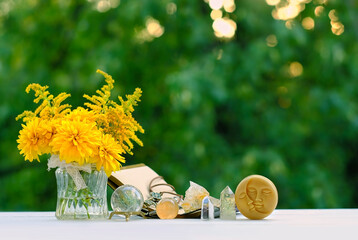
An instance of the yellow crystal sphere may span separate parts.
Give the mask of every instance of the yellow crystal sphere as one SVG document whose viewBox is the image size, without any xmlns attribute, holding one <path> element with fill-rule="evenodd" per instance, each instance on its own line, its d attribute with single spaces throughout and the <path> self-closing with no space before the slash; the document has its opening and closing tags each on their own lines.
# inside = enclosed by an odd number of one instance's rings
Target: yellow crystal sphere
<svg viewBox="0 0 358 240">
<path fill-rule="evenodd" d="M 174 219 L 178 214 L 179 208 L 178 204 L 176 200 L 172 198 L 164 198 L 157 204 L 156 209 L 157 214 L 160 219 Z"/>
<path fill-rule="evenodd" d="M 237 207 L 242 214 L 247 218 L 256 220 L 264 218 L 268 216 L 273 212 L 277 205 L 278 201 L 278 193 L 276 188 L 274 184 L 267 178 L 263 176 L 259 175 L 251 175 L 242 180 L 237 187 L 235 194 L 235 200 Z"/>
</svg>

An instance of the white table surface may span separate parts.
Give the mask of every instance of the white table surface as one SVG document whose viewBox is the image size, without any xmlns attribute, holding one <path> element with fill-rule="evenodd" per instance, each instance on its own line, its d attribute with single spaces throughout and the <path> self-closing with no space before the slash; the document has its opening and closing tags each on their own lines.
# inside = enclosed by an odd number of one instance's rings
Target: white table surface
<svg viewBox="0 0 358 240">
<path fill-rule="evenodd" d="M 121 216 L 111 220 L 95 221 L 69 221 L 71 220 L 60 221 L 55 218 L 54 212 L 0 212 L 0 240 L 11 239 L 31 239 L 42 240 L 61 239 L 65 240 L 70 239 L 103 239 L 107 240 L 132 239 L 207 239 L 273 239 L 277 240 L 282 239 L 288 240 L 295 239 L 333 239 L 338 240 L 343 237 L 347 239 L 358 239 L 357 235 L 358 231 L 358 209 L 332 209 L 328 210 L 275 210 L 270 216 L 263 220 L 249 220 L 239 214 L 236 221 L 225 221 L 218 219 L 211 221 L 202 221 L 199 219 L 178 219 L 172 220 L 144 219 L 137 217 L 132 218 L 127 223 Z"/>
</svg>

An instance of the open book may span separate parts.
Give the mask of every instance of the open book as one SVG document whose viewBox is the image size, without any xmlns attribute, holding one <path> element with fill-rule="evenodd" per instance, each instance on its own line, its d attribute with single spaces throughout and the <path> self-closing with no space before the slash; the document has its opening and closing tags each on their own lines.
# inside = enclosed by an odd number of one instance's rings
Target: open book
<svg viewBox="0 0 358 240">
<path fill-rule="evenodd" d="M 171 192 L 176 194 L 175 190 L 171 188 L 169 184 L 162 178 L 159 178 L 159 176 L 154 170 L 142 163 L 139 164 L 131 165 L 122 167 L 120 171 L 114 172 L 111 175 L 108 180 L 108 184 L 111 188 L 115 190 L 117 188 L 122 185 L 127 184 L 134 186 L 140 190 L 143 195 L 145 201 L 147 199 L 150 197 L 150 185 L 152 181 L 152 186 L 157 185 L 151 189 L 156 192 Z M 164 193 L 162 197 L 170 197 L 174 196 Z"/>
<path fill-rule="evenodd" d="M 127 184 L 134 186 L 140 190 L 143 195 L 145 201 L 150 197 L 150 185 L 152 185 L 152 190 L 155 192 L 170 192 L 176 194 L 175 189 L 162 178 L 152 169 L 146 165 L 142 163 L 140 164 L 131 165 L 122 167 L 120 171 L 114 172 L 111 175 L 108 179 L 108 185 L 114 190 L 122 185 Z M 189 213 L 185 213 L 183 209 L 180 209 L 177 218 L 195 218 L 200 217 L 200 209 Z M 163 193 L 162 197 L 173 197 L 173 194 Z M 155 217 L 157 215 L 151 215 Z"/>
</svg>

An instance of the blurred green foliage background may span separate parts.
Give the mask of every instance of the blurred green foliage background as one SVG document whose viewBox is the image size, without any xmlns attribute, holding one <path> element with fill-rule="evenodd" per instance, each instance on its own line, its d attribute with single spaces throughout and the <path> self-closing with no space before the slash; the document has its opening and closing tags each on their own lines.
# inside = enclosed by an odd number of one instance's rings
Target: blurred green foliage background
<svg viewBox="0 0 358 240">
<path fill-rule="evenodd" d="M 191 180 L 205 187 L 216 198 L 227 184 L 234 190 L 241 179 L 250 174 L 261 174 L 271 179 L 277 186 L 279 193 L 279 208 L 333 208 L 358 206 L 358 151 L 358 2 L 354 0 L 244 0 L 240 1 L 147 0 L 0 0 L 0 7 L 0 202 L 0 210 L 18 211 L 55 210 L 56 200 L 56 184 L 54 171 L 47 172 L 47 156 L 43 156 L 40 163 L 25 162 L 17 149 L 16 139 L 22 122 L 16 122 L 15 117 L 25 110 L 34 110 L 33 95 L 24 93 L 27 84 L 34 82 L 49 86 L 52 93 L 69 92 L 72 96 L 67 102 L 74 106 L 83 106 L 83 93 L 91 95 L 104 84 L 103 77 L 95 72 L 97 67 L 109 73 L 116 80 L 114 95 L 131 94 L 137 86 L 143 89 L 142 101 L 133 114 L 146 130 L 145 134 L 139 136 L 144 142 L 144 148 L 137 146 L 125 165 L 144 162 L 184 194 Z"/>
</svg>

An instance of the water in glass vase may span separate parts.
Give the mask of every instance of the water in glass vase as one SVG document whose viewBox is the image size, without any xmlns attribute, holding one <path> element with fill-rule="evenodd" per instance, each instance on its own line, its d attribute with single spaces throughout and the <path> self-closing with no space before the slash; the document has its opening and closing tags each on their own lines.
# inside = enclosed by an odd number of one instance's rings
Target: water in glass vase
<svg viewBox="0 0 358 240">
<path fill-rule="evenodd" d="M 90 174 L 84 171 L 79 171 L 83 180 L 87 187 L 79 190 L 78 191 L 75 183 L 70 175 L 65 168 L 58 168 L 56 171 L 57 188 L 58 192 L 56 212 L 56 217 L 61 220 L 86 219 L 104 219 L 108 217 L 107 196 L 107 177 L 103 170 L 100 171 L 92 170 Z"/>
</svg>

